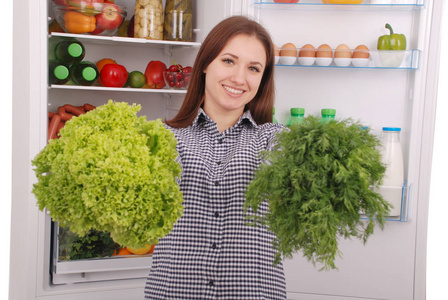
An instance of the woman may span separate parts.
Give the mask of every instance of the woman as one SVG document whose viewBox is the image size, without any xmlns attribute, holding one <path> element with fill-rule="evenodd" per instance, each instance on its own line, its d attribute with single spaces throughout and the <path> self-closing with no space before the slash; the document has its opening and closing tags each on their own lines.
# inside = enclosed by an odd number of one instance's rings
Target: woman
<svg viewBox="0 0 448 300">
<path fill-rule="evenodd" d="M 280 125 L 271 123 L 274 97 L 274 84 L 273 80 L 274 54 L 272 41 L 263 27 L 245 17 L 238 16 L 225 19 L 213 29 L 202 44 L 195 62 L 189 90 L 177 117 L 165 122 L 176 136 L 178 143 L 179 161 L 182 167 L 182 175 L 179 182 L 184 198 L 184 213 L 169 235 L 161 239 L 154 252 L 152 265 L 145 289 L 145 299 L 242 299 L 246 300 L 265 299 L 286 299 L 285 283 L 282 265 L 273 266 L 274 252 L 271 242 L 274 236 L 265 227 L 247 225 L 242 206 L 245 200 L 244 192 L 261 161 L 258 152 L 270 149 L 276 133 L 284 128 Z"/>
</svg>

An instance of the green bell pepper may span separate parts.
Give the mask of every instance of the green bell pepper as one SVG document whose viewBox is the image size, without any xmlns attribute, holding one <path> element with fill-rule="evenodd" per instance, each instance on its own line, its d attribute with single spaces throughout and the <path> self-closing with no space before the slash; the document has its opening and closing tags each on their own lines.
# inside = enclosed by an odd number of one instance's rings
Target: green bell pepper
<svg viewBox="0 0 448 300">
<path fill-rule="evenodd" d="M 406 50 L 406 38 L 404 34 L 400 34 L 394 33 L 392 28 L 390 24 L 387 23 L 384 27 L 390 30 L 390 34 L 381 36 L 378 39 L 377 49 L 380 50 Z"/>
</svg>

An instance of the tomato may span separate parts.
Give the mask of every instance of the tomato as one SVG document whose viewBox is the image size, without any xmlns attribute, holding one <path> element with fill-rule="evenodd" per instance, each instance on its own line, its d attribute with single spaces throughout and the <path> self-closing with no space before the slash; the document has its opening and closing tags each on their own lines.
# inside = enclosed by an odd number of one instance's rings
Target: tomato
<svg viewBox="0 0 448 300">
<path fill-rule="evenodd" d="M 104 86 L 109 87 L 123 87 L 126 83 L 128 77 L 128 73 L 125 67 L 119 64 L 107 64 L 105 65 L 104 65 L 100 73 L 100 77 L 102 82 Z"/>
<path fill-rule="evenodd" d="M 165 81 L 163 76 L 163 72 L 167 69 L 166 65 L 163 62 L 159 61 L 150 61 L 147 66 L 145 71 L 146 81 L 149 88 L 156 89 L 160 89 L 166 86 Z"/>
</svg>

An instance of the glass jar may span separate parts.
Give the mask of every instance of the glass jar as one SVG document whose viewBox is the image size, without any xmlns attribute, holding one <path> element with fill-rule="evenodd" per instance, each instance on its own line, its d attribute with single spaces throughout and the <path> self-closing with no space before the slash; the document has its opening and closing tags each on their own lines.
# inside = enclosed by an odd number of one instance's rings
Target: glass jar
<svg viewBox="0 0 448 300">
<path fill-rule="evenodd" d="M 193 23 L 193 17 L 191 4 L 191 0 L 167 0 L 166 2 L 164 18 L 164 36 L 166 40 L 177 41 L 192 41 Z"/>
<path fill-rule="evenodd" d="M 163 7 L 162 0 L 136 0 L 135 4 L 134 27 L 134 38 L 142 38 L 158 40 L 163 40 Z"/>
</svg>

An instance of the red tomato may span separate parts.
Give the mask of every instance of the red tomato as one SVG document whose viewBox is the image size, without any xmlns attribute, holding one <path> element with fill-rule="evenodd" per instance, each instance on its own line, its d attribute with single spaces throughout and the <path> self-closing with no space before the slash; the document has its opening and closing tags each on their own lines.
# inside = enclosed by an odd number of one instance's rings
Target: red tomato
<svg viewBox="0 0 448 300">
<path fill-rule="evenodd" d="M 167 69 L 166 65 L 163 62 L 159 61 L 150 61 L 147 66 L 145 71 L 145 75 L 148 86 L 153 89 L 160 89 L 166 86 L 165 81 L 163 76 L 163 72 Z"/>
<path fill-rule="evenodd" d="M 123 87 L 126 83 L 128 77 L 128 73 L 125 67 L 121 65 L 117 64 L 105 64 L 101 70 L 100 75 L 101 80 L 104 86 L 109 87 Z"/>
</svg>

